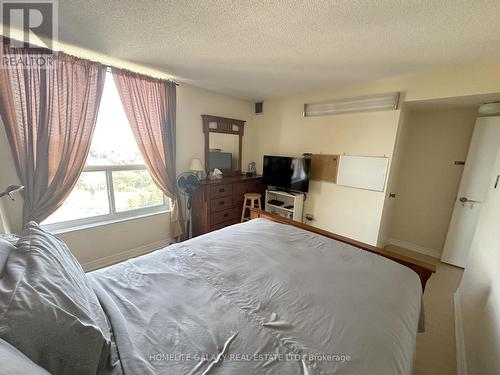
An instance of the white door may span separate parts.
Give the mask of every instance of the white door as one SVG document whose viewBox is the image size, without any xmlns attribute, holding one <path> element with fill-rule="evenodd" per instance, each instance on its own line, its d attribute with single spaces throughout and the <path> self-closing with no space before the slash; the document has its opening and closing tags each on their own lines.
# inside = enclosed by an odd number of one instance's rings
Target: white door
<svg viewBox="0 0 500 375">
<path fill-rule="evenodd" d="M 466 263 L 480 211 L 490 183 L 492 170 L 500 144 L 500 117 L 483 117 L 477 119 L 469 148 L 467 157 L 446 239 L 442 254 L 441 261 L 465 268 Z"/>
</svg>

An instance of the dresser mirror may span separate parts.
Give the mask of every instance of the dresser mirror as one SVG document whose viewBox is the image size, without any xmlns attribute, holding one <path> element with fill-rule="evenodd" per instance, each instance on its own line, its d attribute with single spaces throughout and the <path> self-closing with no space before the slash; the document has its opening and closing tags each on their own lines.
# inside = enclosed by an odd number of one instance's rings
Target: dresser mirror
<svg viewBox="0 0 500 375">
<path fill-rule="evenodd" d="M 213 132 L 209 134 L 209 157 L 208 162 L 210 171 L 216 168 L 222 171 L 236 171 L 240 170 L 239 165 L 239 135 L 216 133 Z"/>
<path fill-rule="evenodd" d="M 208 174 L 216 168 L 223 172 L 223 176 L 233 176 L 241 174 L 242 139 L 243 135 L 245 121 L 220 117 L 208 115 L 202 115 L 203 125 L 203 129 L 205 136 L 205 168 Z"/>
</svg>

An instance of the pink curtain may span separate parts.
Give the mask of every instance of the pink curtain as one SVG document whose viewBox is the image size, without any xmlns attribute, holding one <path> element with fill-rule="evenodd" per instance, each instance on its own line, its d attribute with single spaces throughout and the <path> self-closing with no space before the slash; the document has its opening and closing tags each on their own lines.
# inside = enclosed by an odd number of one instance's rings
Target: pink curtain
<svg viewBox="0 0 500 375">
<path fill-rule="evenodd" d="M 106 67 L 94 62 L 80 59 L 58 52 L 53 66 L 42 68 L 34 66 L 27 67 L 20 64 L 0 69 L 0 111 L 20 180 L 25 187 L 23 217 L 24 222 L 31 220 L 42 221 L 58 209 L 74 187 L 84 167 L 95 126 L 105 77 Z M 0 59 L 9 54 L 17 60 L 24 58 L 36 58 L 38 53 L 28 49 L 11 49 L 4 40 L 0 53 Z"/>
<path fill-rule="evenodd" d="M 171 237 L 181 239 L 183 232 L 183 227 L 176 183 L 176 85 L 172 82 L 153 78 L 123 70 L 114 70 L 113 75 L 128 119 L 146 165 L 155 183 L 173 201 L 173 211 L 171 217 Z"/>
</svg>

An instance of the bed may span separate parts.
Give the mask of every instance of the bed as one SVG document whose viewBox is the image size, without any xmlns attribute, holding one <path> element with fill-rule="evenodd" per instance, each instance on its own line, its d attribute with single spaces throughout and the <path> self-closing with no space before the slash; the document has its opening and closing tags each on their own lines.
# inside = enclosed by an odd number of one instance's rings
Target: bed
<svg viewBox="0 0 500 375">
<path fill-rule="evenodd" d="M 102 332 L 105 339 L 84 347 L 85 364 L 97 355 L 91 366 L 85 368 L 57 362 L 57 358 L 51 361 L 30 346 L 23 352 L 32 360 L 53 373 L 70 373 L 150 374 L 412 374 L 417 329 L 422 322 L 422 295 L 425 283 L 434 270 L 432 266 L 393 254 L 347 239 L 291 222 L 260 211 L 253 211 L 253 220 L 222 229 L 110 267 L 86 274 L 84 284 L 94 291 L 99 305 L 90 297 L 90 303 L 74 311 L 90 311 L 84 318 L 98 316 L 92 332 L 85 335 L 86 342 L 93 343 L 97 333 Z M 12 329 L 7 336 L 0 320 L 0 336 L 18 349 L 22 346 Z M 31 245 L 42 246 L 44 241 L 36 242 L 36 235 L 46 236 L 35 231 L 30 234 Z M 44 350 L 66 350 L 55 345 L 52 349 L 47 343 Z M 102 312 L 92 312 L 100 305 Z M 22 319 L 19 313 L 14 318 Z"/>
</svg>

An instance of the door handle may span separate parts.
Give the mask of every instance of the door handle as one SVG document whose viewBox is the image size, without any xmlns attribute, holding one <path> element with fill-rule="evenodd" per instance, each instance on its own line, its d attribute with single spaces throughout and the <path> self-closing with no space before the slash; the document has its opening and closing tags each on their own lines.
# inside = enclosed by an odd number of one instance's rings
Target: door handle
<svg viewBox="0 0 500 375">
<path fill-rule="evenodd" d="M 462 203 L 480 203 L 480 201 L 472 200 L 470 200 L 466 197 L 460 197 L 459 200 Z"/>
</svg>

